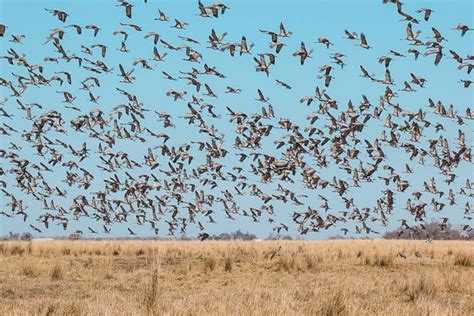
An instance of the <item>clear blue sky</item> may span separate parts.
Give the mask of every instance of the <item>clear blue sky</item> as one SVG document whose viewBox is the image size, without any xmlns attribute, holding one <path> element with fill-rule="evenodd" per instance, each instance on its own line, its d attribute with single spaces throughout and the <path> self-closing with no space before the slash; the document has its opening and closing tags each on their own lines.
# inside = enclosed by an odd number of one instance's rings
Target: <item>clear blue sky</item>
<svg viewBox="0 0 474 316">
<path fill-rule="evenodd" d="M 220 98 L 214 99 L 203 97 L 205 101 L 214 104 L 222 119 L 210 121 L 226 136 L 225 146 L 231 153 L 221 161 L 229 170 L 237 163 L 236 150 L 232 148 L 235 125 L 228 123 L 226 106 L 249 114 L 261 111 L 261 103 L 255 101 L 258 87 L 268 96 L 278 118 L 288 118 L 302 127 L 307 126 L 306 116 L 318 110 L 315 102 L 309 107 L 298 102 L 303 95 L 313 95 L 316 85 L 324 89 L 324 81 L 318 78 L 318 68 L 331 62 L 330 53 L 345 53 L 347 66 L 341 70 L 336 64 L 332 74 L 335 78 L 327 91 L 330 96 L 338 101 L 341 111 L 350 99 L 357 107 L 365 94 L 375 106 L 384 90 L 384 86 L 359 77 L 361 64 L 378 78 L 384 78 L 385 67 L 377 62 L 377 57 L 388 54 L 390 49 L 406 54 L 407 58 L 395 58 L 390 65 L 392 77 L 397 85 L 394 90 L 401 89 L 405 80 L 410 81 L 410 72 L 428 79 L 425 89 L 414 86 L 416 93 L 401 93 L 396 102 L 406 111 L 417 111 L 421 108 L 428 113 L 427 118 L 442 123 L 446 129 L 443 133 L 454 151 L 459 126 L 452 120 L 435 116 L 427 106 L 429 97 L 446 105 L 453 104 L 456 111 L 464 116 L 466 107 L 473 107 L 473 88 L 464 89 L 458 80 L 470 78 L 465 71 L 456 70 L 456 61 L 448 57 L 450 48 L 462 56 L 473 54 L 474 32 L 469 32 L 463 37 L 453 29 L 459 22 L 474 27 L 472 1 L 405 1 L 404 10 L 421 22 L 412 29 L 422 31 L 420 37 L 424 42 L 432 35 L 431 26 L 436 27 L 449 41 L 444 43 L 446 54 L 438 67 L 433 66 L 434 56 L 420 57 L 417 62 L 407 51 L 411 46 L 404 40 L 406 23 L 401 21 L 393 4 L 384 5 L 379 1 L 226 1 L 230 9 L 217 19 L 198 17 L 197 1 L 130 1 L 134 4 L 132 20 L 126 19 L 123 7 L 115 7 L 115 1 L 4 1 L 0 2 L 0 22 L 8 26 L 6 36 L 0 40 L 0 54 L 4 56 L 9 48 L 25 55 L 30 64 L 44 64 L 46 77 L 51 77 L 55 71 L 69 71 L 73 78 L 73 86 L 52 84 L 48 87 L 29 87 L 21 99 L 23 103 L 38 102 L 44 106 L 44 110 L 34 109 L 33 115 L 38 116 L 50 109 L 60 110 L 67 123 L 80 114 L 64 108 L 61 95 L 54 91 L 67 90 L 77 97 L 75 104 L 86 112 L 99 107 L 107 114 L 115 106 L 128 101 L 114 89 L 120 87 L 138 96 L 145 107 L 151 110 L 143 122 L 151 130 L 170 134 L 169 145 L 177 145 L 195 140 L 209 139 L 177 117 L 188 112 L 185 101 L 174 102 L 165 95 L 168 89 L 187 90 L 188 96 L 196 92 L 182 80 L 174 82 L 164 80 L 161 71 L 165 71 L 175 77 L 180 76 L 179 70 L 190 71 L 192 66 L 202 70 L 204 65 L 184 62 L 184 51 L 172 52 L 157 44 L 160 53 L 169 53 L 164 63 L 152 63 L 157 71 L 150 71 L 131 65 L 136 58 L 152 58 L 153 39 L 143 40 L 144 35 L 151 30 L 159 33 L 162 39 L 176 46 L 184 43 L 177 35 L 192 37 L 202 44 L 192 46 L 201 53 L 204 61 L 226 75 L 225 79 L 208 76 L 201 77 Z M 270 52 L 270 36 L 260 33 L 259 29 L 277 31 L 281 21 L 293 36 L 282 40 L 286 45 L 278 56 L 277 64 L 271 68 L 269 78 L 255 71 L 255 63 L 250 55 L 230 57 L 228 53 L 207 49 L 207 39 L 212 28 L 219 34 L 228 32 L 224 42 L 239 42 L 243 34 L 249 43 L 256 43 L 252 53 Z M 51 29 L 77 24 L 84 26 L 92 22 L 102 28 L 97 37 L 92 37 L 92 31 L 83 28 L 83 35 L 76 35 L 74 28 L 67 28 L 62 44 L 69 53 L 95 60 L 102 59 L 97 48 L 91 57 L 80 52 L 80 45 L 89 46 L 100 42 L 108 47 L 105 63 L 114 69 L 114 74 L 98 75 L 78 68 L 76 62 L 47 63 L 42 60 L 46 56 L 57 56 L 51 44 L 42 45 Z M 75 187 L 68 187 L 62 182 L 67 172 L 60 166 L 53 173 L 43 173 L 51 187 L 56 185 L 67 189 L 68 198 L 54 197 L 56 203 L 68 209 L 73 197 L 82 194 L 87 195 L 103 188 L 102 179 L 111 176 L 98 169 L 97 141 L 70 129 L 67 136 L 50 133 L 77 148 L 86 140 L 92 150 L 91 156 L 83 166 L 94 174 L 95 179 L 88 191 Z M 298 181 L 284 186 L 308 196 L 302 207 L 273 201 L 277 222 L 289 224 L 291 235 L 295 235 L 297 227 L 290 219 L 294 210 L 304 210 L 309 206 L 318 209 L 321 202 L 317 196 L 322 194 L 330 198 L 331 212 L 335 214 L 345 208 L 331 187 L 318 191 L 308 190 Z M 403 194 L 397 191 L 394 214 L 389 217 L 389 228 L 398 227 L 400 218 L 411 218 L 405 209 L 405 201 L 413 190 L 423 191 L 422 183 L 434 175 L 440 188 L 448 190 L 438 169 L 428 165 L 424 167 L 410 161 L 416 173 L 402 176 L 413 185 Z M 35 219 L 43 212 L 41 203 L 18 191 L 13 174 L 3 175 L 9 190 L 25 202 L 30 216 L 25 224 L 21 218 L 0 217 L 0 234 L 29 231 L 29 224 L 42 227 Z M 214 211 L 217 224 L 206 224 L 207 232 L 218 233 L 241 229 L 265 237 L 273 230 L 265 215 L 258 224 L 240 215 L 233 221 L 225 219 L 220 204 L 216 202 Z M 353 197 L 358 208 L 373 207 L 385 188 L 379 180 L 350 189 L 349 197 Z M 21 131 L 31 129 L 31 121 L 25 120 L 8 88 L 0 86 L 0 99 L 9 98 L 3 108 L 15 116 L 11 119 L 2 116 L 1 121 Z M 118 142 L 113 151 L 126 150 L 133 160 L 142 162 L 147 149 L 162 143 L 147 137 L 147 143 L 140 144 L 126 140 Z M 458 196 L 457 205 L 447 207 L 435 214 L 428 205 L 427 218 L 449 217 L 452 224 L 467 223 L 462 217 L 463 207 L 469 198 Z M 28 144 L 15 135 L 1 138 L 1 149 L 8 149 L 10 140 L 21 146 L 21 157 L 37 162 L 42 161 Z M 91 75 L 98 76 L 102 88 L 94 88 L 93 93 L 100 96 L 100 106 L 89 103 L 87 92 L 79 90 L 81 81 Z M 393 165 L 401 174 L 409 155 L 400 148 L 387 147 L 383 148 L 389 159 L 383 163 Z M 129 227 L 142 236 L 152 236 L 149 226 L 137 227 L 132 217 L 128 223 L 112 226 L 112 236 L 125 236 Z M 462 161 L 455 172 L 459 176 L 451 186 L 457 193 L 468 177 L 473 180 L 473 165 Z M 372 49 L 367 50 L 354 46 L 355 42 L 344 39 L 344 29 L 365 34 Z M 9 65 L 5 59 L 0 59 L 0 77 L 16 82 L 11 72 L 27 75 L 26 69 Z M 291 56 L 303 40 L 308 49 L 314 49 L 313 57 L 300 67 L 298 58 Z M 383 121 L 372 120 L 361 136 L 372 141 L 383 131 Z M 67 234 L 79 228 L 87 234 L 88 225 L 102 231 L 101 224 L 85 218 L 78 221 L 71 221 Z M 163 129 L 152 111 L 171 113 L 177 128 Z M 129 70 L 134 68 L 136 80 L 133 85 L 119 83 L 118 64 Z M 329 168 L 321 170 L 321 177 L 330 180 L 334 177 L 350 179 L 338 166 L 332 163 Z M 342 227 L 353 229 L 354 223 L 349 222 L 326 231 L 306 236 L 310 238 L 325 238 L 339 233 Z M 279 156 L 272 142 L 284 133 L 275 129 L 260 151 Z M 121 36 L 111 35 L 116 29 L 124 29 L 130 34 L 127 43 L 131 54 L 119 52 Z M 258 207 L 263 203 L 249 195 L 235 198 L 241 208 Z M 65 25 L 43 9 L 62 9 L 70 14 Z M 461 127 L 466 134 L 466 144 L 472 147 L 473 122 L 466 120 L 466 125 Z M 275 193 L 276 183 L 263 185 L 249 173 L 245 174 L 269 194 Z M 416 10 L 426 6 L 435 11 L 427 23 Z M 170 28 L 175 17 L 190 24 L 186 30 Z M 60 226 L 54 224 L 43 234 L 48 236 L 65 234 Z M 336 44 L 329 49 L 314 42 L 320 37 L 326 37 Z M 10 34 L 25 34 L 23 45 L 9 42 Z M 158 7 L 172 20 L 167 23 L 153 20 L 158 16 Z M 243 90 L 239 95 L 224 93 L 227 84 Z M 118 23 L 139 24 L 144 30 L 140 33 Z M 193 147 L 197 165 L 205 161 L 205 156 Z M 275 84 L 275 78 L 292 85 L 293 89 L 287 90 Z M 8 211 L 9 198 L 0 195 L 1 207 Z M 167 228 L 162 219 L 159 225 L 162 236 L 166 236 Z M 130 171 L 135 176 L 149 172 L 148 168 Z M 438 138 L 440 133 L 423 136 L 424 147 L 428 138 Z M 232 187 L 227 183 L 223 183 L 215 192 Z M 190 227 L 189 236 L 197 236 L 197 228 Z M 2 167 L 6 172 L 11 166 L 3 159 Z M 387 228 L 374 224 L 373 229 L 382 232 Z M 432 196 L 426 193 L 422 199 L 429 204 Z M 160 168 L 167 169 L 167 161 L 162 162 Z M 64 161 L 74 158 L 69 154 L 65 154 Z M 445 197 L 439 201 L 449 204 Z"/>
</svg>

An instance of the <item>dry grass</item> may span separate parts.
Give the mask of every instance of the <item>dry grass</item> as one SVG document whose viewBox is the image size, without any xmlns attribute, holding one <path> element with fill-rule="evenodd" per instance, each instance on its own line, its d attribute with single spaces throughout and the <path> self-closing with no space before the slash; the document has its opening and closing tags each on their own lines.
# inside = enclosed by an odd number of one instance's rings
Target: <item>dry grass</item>
<svg viewBox="0 0 474 316">
<path fill-rule="evenodd" d="M 465 253 L 458 253 L 455 258 L 454 263 L 455 265 L 467 267 L 473 267 L 473 256 Z"/>
<path fill-rule="evenodd" d="M 229 314 L 372 315 L 422 314 L 427 315 L 467 315 L 474 310 L 474 287 L 473 276 L 474 246 L 473 242 L 447 241 L 436 241 L 431 244 L 420 241 L 355 240 L 351 241 L 320 241 L 314 242 L 294 241 L 227 242 L 80 241 L 28 242 L 0 242 L 0 315 L 145 315 L 168 314 L 200 315 L 204 314 L 225 315 Z M 399 249 L 407 255 L 407 259 L 395 257 Z M 415 249 L 422 254 L 421 258 L 415 256 Z"/>
<path fill-rule="evenodd" d="M 63 276 L 62 270 L 60 266 L 56 265 L 52 268 L 52 269 L 50 274 L 51 280 L 56 281 L 61 280 Z"/>
</svg>

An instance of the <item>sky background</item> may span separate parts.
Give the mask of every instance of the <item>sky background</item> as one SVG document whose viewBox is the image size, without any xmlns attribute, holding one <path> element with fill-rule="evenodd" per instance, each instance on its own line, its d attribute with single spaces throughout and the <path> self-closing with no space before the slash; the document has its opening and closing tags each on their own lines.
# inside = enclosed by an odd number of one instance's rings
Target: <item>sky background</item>
<svg viewBox="0 0 474 316">
<path fill-rule="evenodd" d="M 209 76 L 200 77 L 218 94 L 218 99 L 202 98 L 214 106 L 223 119 L 209 120 L 225 137 L 225 146 L 231 153 L 221 162 L 230 168 L 238 162 L 232 144 L 235 138 L 235 124 L 229 123 L 225 107 L 248 113 L 259 112 L 263 104 L 256 101 L 258 87 L 268 96 L 278 118 L 288 118 L 302 127 L 309 125 L 306 116 L 317 111 L 317 102 L 308 107 L 298 102 L 303 95 L 313 95 L 316 87 L 324 88 L 324 79 L 318 79 L 318 68 L 331 62 L 330 53 L 344 52 L 347 66 L 341 69 L 336 64 L 331 74 L 335 77 L 326 92 L 339 102 L 339 110 L 332 113 L 339 114 L 351 99 L 356 107 L 362 102 L 362 95 L 366 95 L 375 106 L 386 87 L 360 77 L 360 65 L 382 80 L 386 68 L 377 62 L 377 58 L 388 53 L 392 49 L 405 54 L 407 58 L 395 58 L 389 67 L 396 85 L 393 90 L 402 89 L 404 80 L 411 81 L 410 72 L 427 79 L 424 90 L 412 84 L 417 93 L 403 93 L 395 100 L 404 110 L 417 112 L 421 108 L 428 113 L 426 119 L 441 122 L 445 127 L 444 136 L 450 140 L 451 149 L 455 151 L 458 128 L 466 132 L 466 145 L 472 147 L 473 122 L 469 119 L 461 128 L 451 119 L 436 117 L 427 106 L 429 98 L 442 101 L 447 108 L 452 103 L 456 111 L 463 116 L 467 107 L 473 107 L 473 88 L 465 89 L 457 80 L 470 78 L 465 71 L 456 70 L 456 61 L 448 57 L 450 48 L 462 56 L 473 54 L 474 32 L 469 32 L 463 37 L 453 29 L 459 22 L 473 27 L 473 1 L 407 1 L 403 9 L 421 22 L 412 28 L 421 31 L 420 39 L 425 41 L 432 36 L 431 27 L 436 27 L 446 38 L 444 56 L 439 66 L 433 66 L 434 55 L 415 60 L 407 51 L 411 46 L 405 39 L 405 25 L 393 4 L 383 5 L 381 1 L 226 1 L 230 9 L 217 19 L 200 17 L 196 1 L 131 1 L 134 5 L 132 19 L 126 19 L 124 9 L 112 1 L 4 1 L 0 3 L 0 23 L 8 26 L 6 36 L 0 40 L 0 54 L 5 55 L 9 47 L 24 55 L 31 64 L 42 64 L 49 77 L 56 71 L 69 71 L 73 78 L 73 86 L 53 84 L 49 87 L 29 87 L 22 97 L 22 103 L 38 102 L 44 106 L 43 110 L 35 109 L 32 114 L 36 116 L 51 109 L 60 110 L 67 123 L 81 113 L 64 108 L 63 97 L 54 91 L 68 90 L 77 97 L 75 104 L 86 113 L 97 107 L 108 113 L 116 105 L 126 103 L 126 98 L 114 89 L 120 87 L 136 95 L 149 111 L 144 123 L 155 132 L 167 132 L 170 136 L 169 145 L 209 139 L 178 117 L 188 112 L 187 101 L 173 102 L 166 94 L 167 89 L 186 90 L 189 96 L 197 93 L 184 79 L 173 82 L 163 79 L 162 70 L 177 78 L 181 71 L 190 71 L 192 67 L 202 69 L 204 62 L 225 74 L 225 79 Z M 100 42 L 108 47 L 105 63 L 114 69 L 113 74 L 93 74 L 77 67 L 77 62 L 55 64 L 42 61 L 45 56 L 57 56 L 51 44 L 42 45 L 52 29 L 72 24 L 86 25 L 92 23 L 102 28 L 97 37 L 93 37 L 92 31 L 83 28 L 83 35 L 76 35 L 74 28 L 67 28 L 62 44 L 69 53 L 95 60 L 102 59 L 97 48 L 91 57 L 80 52 L 80 45 L 89 46 Z M 269 78 L 255 71 L 255 63 L 250 55 L 230 57 L 229 53 L 208 49 L 206 42 L 212 28 L 219 34 L 228 33 L 223 42 L 239 42 L 243 34 L 249 43 L 254 43 L 253 55 L 274 50 L 269 48 L 270 36 L 259 32 L 259 29 L 277 31 L 281 21 L 293 35 L 282 40 L 286 45 L 278 55 L 277 64 L 271 67 Z M 154 63 L 155 71 L 149 71 L 132 65 L 134 58 L 152 58 L 153 40 L 143 38 L 148 31 L 155 31 L 166 41 L 176 46 L 184 43 L 177 35 L 192 37 L 202 44 L 192 46 L 203 55 L 203 64 L 193 64 L 183 61 L 185 51 L 171 52 L 158 43 L 159 53 L 169 53 L 165 62 Z M 413 190 L 423 191 L 422 183 L 433 176 L 441 189 L 447 189 L 439 169 L 410 162 L 416 173 L 402 176 L 413 185 L 404 194 L 396 193 L 395 209 L 386 228 L 374 223 L 374 229 L 380 232 L 398 227 L 398 219 L 411 217 L 405 207 L 405 200 Z M 334 214 L 343 210 L 343 206 L 331 187 L 317 191 L 305 189 L 300 180 L 285 187 L 309 196 L 302 206 L 274 202 L 277 221 L 291 226 L 288 235 L 296 235 L 297 226 L 290 217 L 294 210 L 304 210 L 309 206 L 319 209 L 318 193 L 328 197 Z M 55 198 L 55 202 L 68 208 L 73 196 L 101 190 L 101 180 L 110 176 L 97 168 L 97 155 L 92 154 L 83 166 L 94 174 L 94 183 L 87 191 L 64 184 L 65 168 L 56 168 L 54 173 L 43 173 L 51 187 L 56 185 L 67 190 L 68 199 Z M 239 229 L 267 237 L 275 226 L 269 224 L 264 215 L 259 223 L 238 215 L 235 221 L 225 219 L 220 204 L 215 204 L 215 224 L 205 223 L 208 233 L 230 232 Z M 42 203 L 26 196 L 14 187 L 15 179 L 8 172 L 4 177 L 9 190 L 25 201 L 30 215 L 25 223 L 21 217 L 0 217 L 0 234 L 29 231 L 29 223 L 41 227 L 35 220 L 42 212 Z M 373 207 L 385 188 L 379 180 L 350 189 L 348 196 L 353 197 L 358 208 Z M 31 129 L 31 123 L 18 108 L 9 88 L 0 87 L 0 99 L 9 99 L 3 107 L 15 117 L 0 120 L 20 131 Z M 147 149 L 158 145 L 162 142 L 148 137 L 146 144 L 127 140 L 119 141 L 113 150 L 126 150 L 132 158 L 142 162 Z M 71 222 L 66 232 L 54 223 L 43 235 L 48 236 L 64 235 L 81 228 L 88 237 L 87 226 L 101 231 L 102 224 L 86 218 Z M 440 213 L 427 212 L 428 220 L 447 216 L 453 224 L 467 223 L 462 217 L 464 203 L 470 199 L 459 196 L 456 206 L 446 206 Z M 402 173 L 409 156 L 403 149 L 384 146 L 388 159 L 382 164 L 390 164 Z M 79 90 L 81 81 L 92 74 L 101 80 L 101 87 L 93 90 L 94 95 L 100 95 L 100 106 L 88 102 L 87 92 Z M 94 153 L 98 142 L 88 138 L 87 133 L 82 134 L 69 130 L 67 136 L 50 133 L 78 149 L 85 140 Z M 7 149 L 12 141 L 22 147 L 22 158 L 41 161 L 28 143 L 14 135 L 1 138 L 1 149 Z M 111 237 L 126 236 L 128 226 L 141 236 L 153 236 L 148 226 L 138 227 L 132 218 L 129 223 L 112 226 Z M 462 160 L 455 173 L 459 176 L 452 186 L 457 193 L 467 179 L 473 180 L 473 165 Z M 366 35 L 369 44 L 374 49 L 367 50 L 354 46 L 357 42 L 344 39 L 344 29 Z M 5 59 L 0 59 L 0 77 L 16 82 L 11 72 L 27 75 L 26 69 L 9 65 Z M 354 223 L 347 222 L 329 230 L 304 236 L 312 240 L 341 234 L 339 228 L 348 227 L 353 237 Z M 315 51 L 302 67 L 291 54 L 298 49 L 301 41 Z M 372 120 L 361 135 L 372 142 L 383 130 L 383 121 Z M 331 164 L 329 168 L 320 170 L 320 177 L 330 180 L 335 176 L 350 179 L 337 165 Z M 118 75 L 119 63 L 127 70 L 134 68 L 136 80 L 132 85 L 122 84 Z M 273 143 L 284 131 L 275 129 L 260 151 L 279 156 Z M 172 113 L 175 128 L 163 129 L 153 111 Z M 111 34 L 118 29 L 125 29 L 129 34 L 127 45 L 131 51 L 128 55 L 119 51 L 121 38 Z M 241 208 L 260 207 L 261 201 L 248 195 L 235 198 Z M 65 25 L 43 9 L 62 9 L 70 14 Z M 427 23 L 416 10 L 426 6 L 434 10 Z M 175 17 L 190 24 L 186 30 L 170 28 Z M 10 34 L 25 34 L 23 45 L 9 42 Z M 315 42 L 320 37 L 326 37 L 336 44 L 329 49 Z M 154 20 L 158 15 L 158 7 L 170 17 L 169 23 Z M 227 85 L 243 89 L 240 95 L 223 93 Z M 139 24 L 143 30 L 139 33 L 118 23 Z M 259 184 L 263 191 L 273 193 L 278 183 L 267 185 Z M 292 85 L 292 90 L 287 90 L 275 84 L 275 78 Z M 0 196 L 1 207 L 8 212 L 9 197 Z M 425 147 L 428 138 L 437 138 L 440 134 L 431 133 L 422 138 Z M 160 237 L 166 237 L 167 229 L 162 220 Z M 194 146 L 197 164 L 205 162 Z M 197 229 L 191 226 L 187 236 L 197 236 Z M 231 183 L 224 183 L 216 191 L 232 188 Z M 136 176 L 149 170 L 131 170 Z M 432 196 L 427 194 L 422 198 L 429 204 Z M 259 183 L 251 173 L 246 173 L 249 179 Z M 10 167 L 4 159 L 1 166 L 6 170 Z M 166 160 L 160 168 L 168 169 Z M 72 158 L 65 154 L 64 161 Z"/>
</svg>

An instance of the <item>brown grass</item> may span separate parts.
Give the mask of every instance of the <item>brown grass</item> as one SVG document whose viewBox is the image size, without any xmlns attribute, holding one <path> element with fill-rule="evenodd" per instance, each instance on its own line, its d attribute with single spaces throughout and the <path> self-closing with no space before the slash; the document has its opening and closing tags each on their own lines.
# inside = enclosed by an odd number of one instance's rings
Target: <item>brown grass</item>
<svg viewBox="0 0 474 316">
<path fill-rule="evenodd" d="M 458 253 L 455 258 L 454 263 L 454 264 L 458 266 L 469 267 L 473 267 L 473 257 L 471 252 L 471 255 L 464 253 Z M 474 250 L 473 251 L 474 253 Z"/>
<path fill-rule="evenodd" d="M 59 265 L 55 265 L 52 269 L 50 274 L 51 280 L 56 281 L 62 280 L 63 274 L 61 267 Z"/>
<path fill-rule="evenodd" d="M 145 300 L 144 304 L 146 309 L 146 313 L 152 315 L 153 315 L 155 311 L 159 310 L 158 300 L 159 298 L 159 287 L 158 272 L 157 268 L 153 268 L 150 276 L 150 280 L 148 286 L 148 287 L 145 293 Z"/>
<path fill-rule="evenodd" d="M 146 315 L 169 314 L 200 315 L 204 314 L 225 315 L 232 314 L 271 315 L 400 315 L 413 314 L 436 315 L 468 315 L 474 308 L 474 284 L 472 280 L 474 255 L 472 242 L 450 241 L 435 241 L 431 244 L 421 241 L 354 240 L 350 241 L 305 241 L 217 242 L 94 241 L 0 242 L 0 315 Z M 396 256 L 398 249 L 409 257 L 405 259 Z M 422 254 L 421 258 L 414 256 L 414 248 Z"/>
</svg>

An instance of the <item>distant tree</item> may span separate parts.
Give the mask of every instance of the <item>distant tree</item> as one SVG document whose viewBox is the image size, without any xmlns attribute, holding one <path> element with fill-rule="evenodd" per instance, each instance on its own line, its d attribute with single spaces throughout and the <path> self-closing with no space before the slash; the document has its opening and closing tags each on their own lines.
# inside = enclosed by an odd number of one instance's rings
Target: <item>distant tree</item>
<svg viewBox="0 0 474 316">
<path fill-rule="evenodd" d="M 423 224 L 424 228 L 420 225 L 413 226 L 408 229 L 398 229 L 391 231 L 385 233 L 383 238 L 388 239 L 408 239 L 421 240 L 425 239 L 442 240 L 455 240 L 466 239 L 470 240 L 474 239 L 474 230 L 471 228 L 464 230 L 461 228 L 454 228 L 451 224 L 445 225 L 437 221 L 430 222 L 432 223 Z"/>
<path fill-rule="evenodd" d="M 339 235 L 333 235 L 335 236 L 331 236 L 327 239 L 332 240 L 342 240 L 349 239 L 345 236 Z"/>
<path fill-rule="evenodd" d="M 69 235 L 68 238 L 70 240 L 77 240 L 81 239 L 81 234 L 77 233 L 73 233 Z"/>
<path fill-rule="evenodd" d="M 227 233 L 220 233 L 222 234 L 212 236 L 211 239 L 218 240 L 231 240 L 231 235 Z"/>
<path fill-rule="evenodd" d="M 243 233 L 239 230 L 237 230 L 237 231 L 229 233 L 222 233 L 218 235 L 214 235 L 210 237 L 210 239 L 215 240 L 253 240 L 257 239 L 257 236 L 248 232 Z"/>
<path fill-rule="evenodd" d="M 18 233 L 14 233 L 10 231 L 9 233 L 8 240 L 19 240 L 20 238 L 20 234 Z"/>
<path fill-rule="evenodd" d="M 294 240 L 292 239 L 294 238 L 289 235 L 283 235 L 271 233 L 266 239 L 267 240 Z"/>
<path fill-rule="evenodd" d="M 28 232 L 21 234 L 20 239 L 24 241 L 29 241 L 33 239 L 33 235 L 29 232 Z"/>
</svg>

